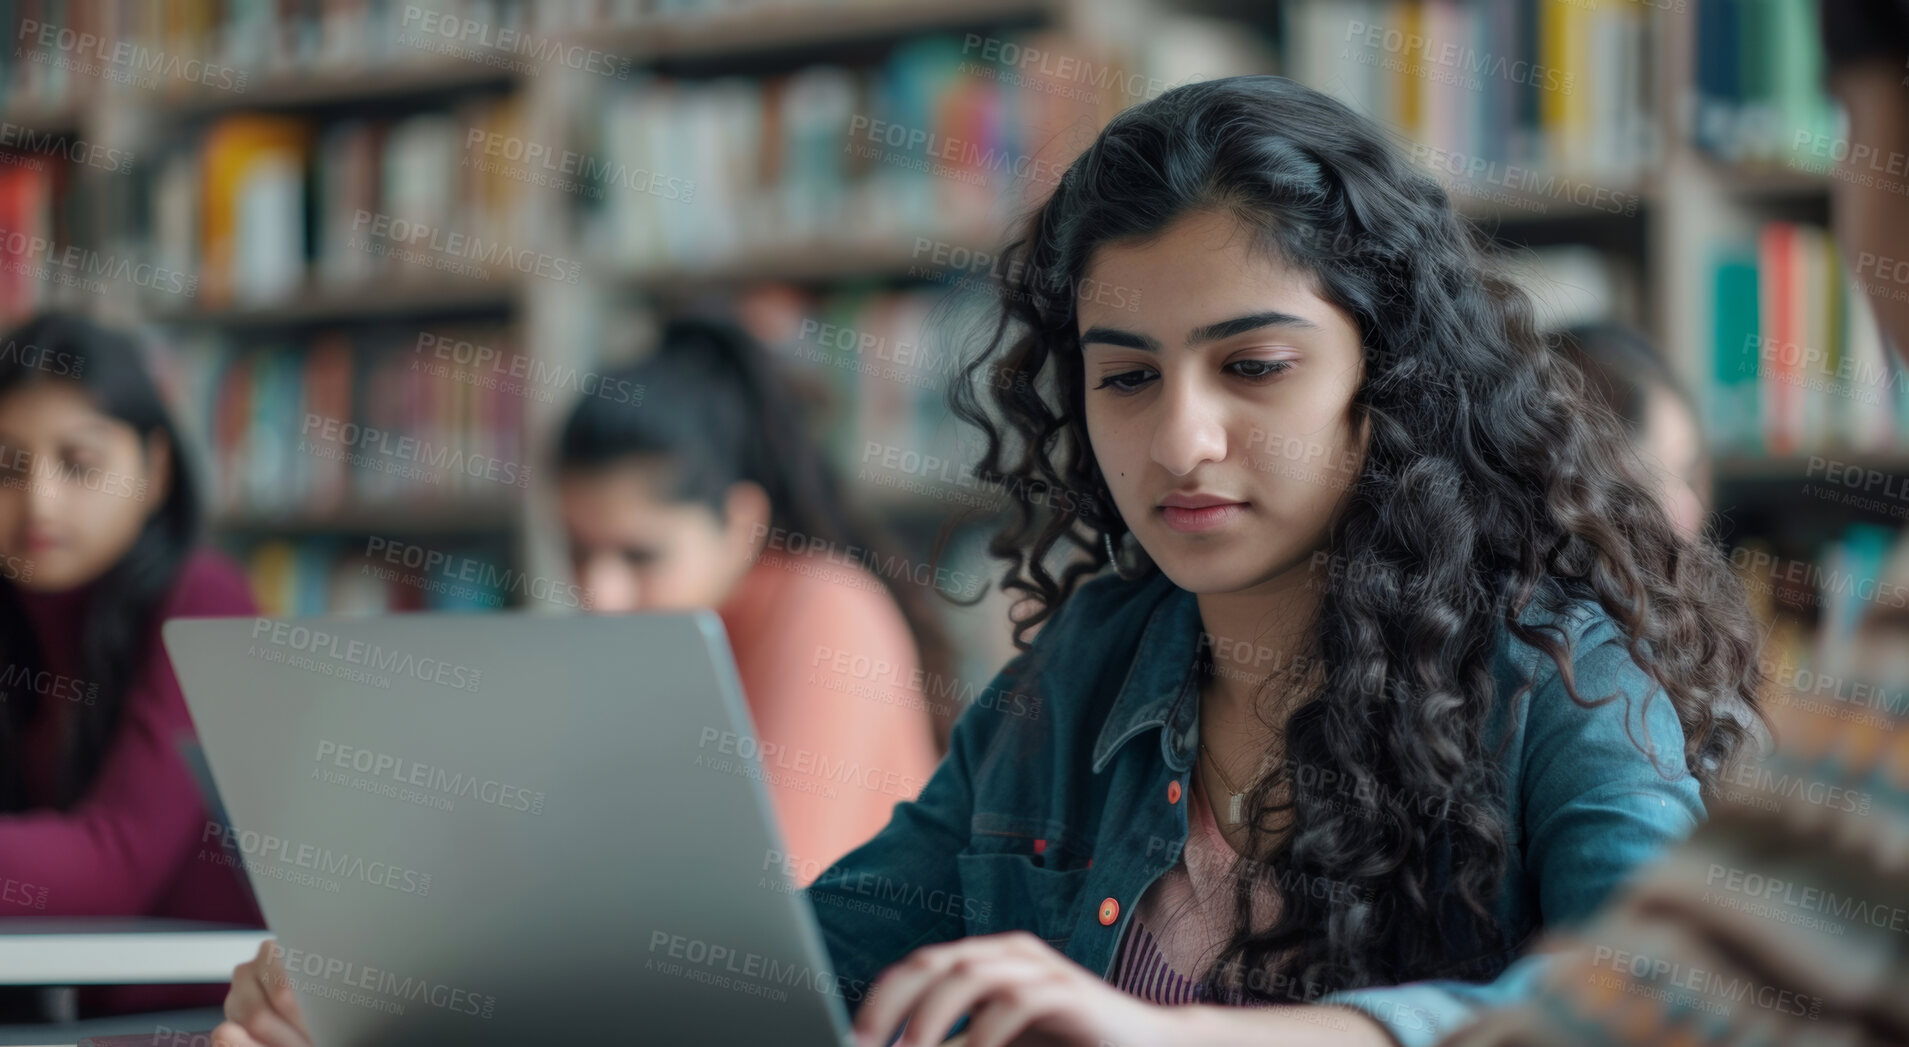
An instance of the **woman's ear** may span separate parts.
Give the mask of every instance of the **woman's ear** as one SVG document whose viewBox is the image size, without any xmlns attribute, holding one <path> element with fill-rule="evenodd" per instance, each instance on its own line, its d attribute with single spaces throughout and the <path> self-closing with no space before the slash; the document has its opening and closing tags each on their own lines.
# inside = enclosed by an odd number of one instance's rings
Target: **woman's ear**
<svg viewBox="0 0 1909 1047">
<path fill-rule="evenodd" d="M 169 493 L 174 465 L 174 449 L 164 430 L 156 428 L 145 438 L 144 447 L 147 470 L 146 482 L 139 494 L 140 499 L 149 502 L 147 509 L 148 514 L 157 511 L 165 502 Z"/>
</svg>

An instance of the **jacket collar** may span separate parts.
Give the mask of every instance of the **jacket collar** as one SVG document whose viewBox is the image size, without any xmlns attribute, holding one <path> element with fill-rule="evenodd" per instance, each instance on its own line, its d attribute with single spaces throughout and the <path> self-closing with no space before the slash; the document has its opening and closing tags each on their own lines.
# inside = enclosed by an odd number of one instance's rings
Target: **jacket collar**
<svg viewBox="0 0 1909 1047">
<path fill-rule="evenodd" d="M 1144 584 L 1161 585 L 1166 591 L 1153 605 L 1120 689 L 1110 709 L 1095 747 L 1092 770 L 1099 774 L 1122 744 L 1152 728 L 1166 727 L 1161 740 L 1162 756 L 1174 771 L 1186 771 L 1197 737 L 1198 688 L 1194 665 L 1202 630 L 1196 595 L 1158 575 Z"/>
</svg>

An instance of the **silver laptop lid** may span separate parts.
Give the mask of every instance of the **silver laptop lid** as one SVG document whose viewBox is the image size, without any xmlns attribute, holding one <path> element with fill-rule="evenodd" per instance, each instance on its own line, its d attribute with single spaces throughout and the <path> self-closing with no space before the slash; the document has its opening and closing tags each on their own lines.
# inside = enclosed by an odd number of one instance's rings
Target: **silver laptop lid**
<svg viewBox="0 0 1909 1047">
<path fill-rule="evenodd" d="M 232 825 L 206 824 L 198 859 L 244 866 L 283 956 L 317 1044 L 614 1042 L 830 1045 L 850 1042 L 845 1007 L 806 897 L 792 888 L 777 857 L 784 852 L 754 756 L 753 732 L 720 618 L 710 612 L 576 617 L 428 614 L 372 618 L 172 620 L 163 634 Z"/>
</svg>

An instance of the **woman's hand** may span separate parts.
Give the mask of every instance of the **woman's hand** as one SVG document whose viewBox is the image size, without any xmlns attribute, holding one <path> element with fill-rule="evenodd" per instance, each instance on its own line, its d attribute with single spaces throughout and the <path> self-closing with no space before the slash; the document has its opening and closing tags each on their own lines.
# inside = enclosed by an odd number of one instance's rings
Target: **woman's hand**
<svg viewBox="0 0 1909 1047">
<path fill-rule="evenodd" d="M 962 1014 L 970 1015 L 964 1047 L 1095 1047 L 1108 1042 L 1128 1047 L 1153 1047 L 1186 1042 L 1174 1020 L 1175 1009 L 1157 1006 L 1114 988 L 1027 931 L 1014 932 L 967 938 L 918 949 L 881 974 L 857 1015 L 855 1030 L 859 1047 L 880 1047 L 906 1019 L 909 1029 L 897 1047 L 926 1047 L 939 1043 Z"/>
<path fill-rule="evenodd" d="M 310 1037 L 304 1026 L 290 980 L 280 960 L 280 949 L 275 940 L 268 940 L 261 945 L 258 956 L 236 968 L 225 1006 L 226 1021 L 213 1030 L 211 1047 L 311 1047 Z"/>
</svg>

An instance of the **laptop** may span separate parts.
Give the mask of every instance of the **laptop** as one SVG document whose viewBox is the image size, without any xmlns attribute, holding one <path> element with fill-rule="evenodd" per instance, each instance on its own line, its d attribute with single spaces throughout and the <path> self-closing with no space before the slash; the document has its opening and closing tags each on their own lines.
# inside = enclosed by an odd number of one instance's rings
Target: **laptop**
<svg viewBox="0 0 1909 1047">
<path fill-rule="evenodd" d="M 616 1043 L 845 1045 L 852 1042 L 845 1004 L 807 898 L 789 882 L 733 659 L 719 617 L 700 611 L 613 616 L 412 614 L 392 617 L 170 620 L 162 632 L 230 824 L 209 820 L 200 857 L 245 867 L 317 1047 L 380 1044 Z"/>
</svg>

